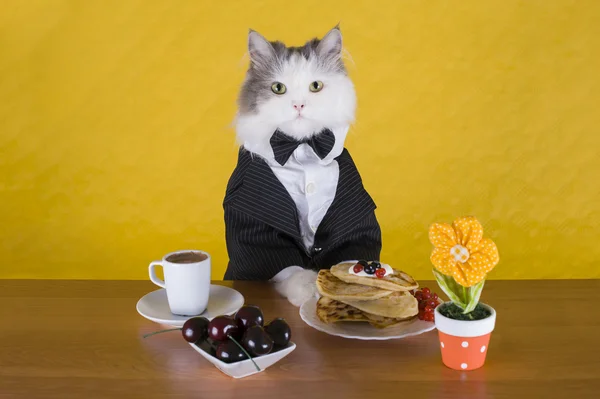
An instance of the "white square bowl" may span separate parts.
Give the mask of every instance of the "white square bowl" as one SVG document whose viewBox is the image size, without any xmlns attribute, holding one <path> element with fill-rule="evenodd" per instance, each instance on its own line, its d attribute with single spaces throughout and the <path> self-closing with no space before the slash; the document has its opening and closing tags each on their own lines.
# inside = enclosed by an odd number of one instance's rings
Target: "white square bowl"
<svg viewBox="0 0 600 399">
<path fill-rule="evenodd" d="M 234 378 L 243 378 L 263 371 L 283 358 L 293 351 L 296 347 L 295 343 L 290 342 L 287 347 L 276 352 L 253 358 L 254 362 L 259 366 L 260 371 L 257 370 L 253 362 L 249 359 L 228 364 L 222 361 L 208 353 L 195 344 L 189 343 L 193 348 L 222 372 Z"/>
</svg>

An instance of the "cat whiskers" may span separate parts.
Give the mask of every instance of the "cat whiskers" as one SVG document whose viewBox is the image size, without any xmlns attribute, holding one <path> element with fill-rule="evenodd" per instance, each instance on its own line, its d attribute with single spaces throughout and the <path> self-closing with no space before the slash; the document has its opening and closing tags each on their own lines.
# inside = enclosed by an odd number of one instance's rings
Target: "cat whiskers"
<svg viewBox="0 0 600 399">
<path fill-rule="evenodd" d="M 351 54 L 347 49 L 343 48 L 342 51 L 342 59 L 344 60 L 348 60 L 355 68 L 356 66 L 356 65 Z"/>
</svg>

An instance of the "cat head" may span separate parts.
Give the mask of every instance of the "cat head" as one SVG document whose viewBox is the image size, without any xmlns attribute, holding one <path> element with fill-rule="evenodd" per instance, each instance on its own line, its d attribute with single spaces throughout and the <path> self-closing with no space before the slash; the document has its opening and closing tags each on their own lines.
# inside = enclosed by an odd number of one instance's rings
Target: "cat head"
<svg viewBox="0 0 600 399">
<path fill-rule="evenodd" d="M 250 65 L 238 99 L 238 112 L 236 126 L 238 141 L 254 143 L 268 140 L 277 128 L 296 138 L 301 139 L 319 132 L 324 128 L 334 129 L 350 125 L 354 119 L 356 104 L 356 97 L 353 84 L 347 74 L 342 58 L 342 35 L 337 25 L 321 39 L 314 38 L 300 47 L 289 47 L 279 41 L 269 41 L 257 32 L 250 30 L 248 38 L 248 48 L 250 56 Z"/>
</svg>

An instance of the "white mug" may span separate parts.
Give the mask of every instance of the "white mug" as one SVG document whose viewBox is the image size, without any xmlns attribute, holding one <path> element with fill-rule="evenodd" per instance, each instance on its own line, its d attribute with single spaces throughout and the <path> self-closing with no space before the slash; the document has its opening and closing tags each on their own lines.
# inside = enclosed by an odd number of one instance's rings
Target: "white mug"
<svg viewBox="0 0 600 399">
<path fill-rule="evenodd" d="M 154 261 L 149 264 L 149 275 L 152 282 L 166 290 L 167 297 L 170 310 L 174 315 L 187 316 L 195 316 L 204 312 L 208 304 L 211 281 L 211 258 L 209 254 L 203 251 L 197 250 L 183 250 L 166 254 L 161 261 Z M 177 255 L 181 256 L 190 252 L 202 255 L 205 259 L 196 262 L 188 263 L 176 263 L 176 259 Z M 157 277 L 155 270 L 155 266 L 162 266 L 164 273 L 164 281 Z"/>
</svg>

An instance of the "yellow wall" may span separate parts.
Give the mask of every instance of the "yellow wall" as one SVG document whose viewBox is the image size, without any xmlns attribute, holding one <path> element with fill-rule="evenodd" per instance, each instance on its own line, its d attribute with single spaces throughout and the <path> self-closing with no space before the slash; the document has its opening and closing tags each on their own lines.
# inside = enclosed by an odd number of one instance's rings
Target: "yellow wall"
<svg viewBox="0 0 600 399">
<path fill-rule="evenodd" d="M 350 67 L 359 98 L 358 120 L 347 143 L 377 204 L 384 237 L 383 260 L 399 265 L 419 278 L 431 278 L 427 229 L 432 221 L 451 221 L 456 215 L 475 214 L 499 247 L 502 261 L 489 278 L 600 277 L 600 246 L 597 242 L 600 223 L 600 23 L 600 0 L 512 1 L 315 1 L 116 1 L 3 0 L 0 12 L 0 278 L 147 278 L 147 262 L 171 250 L 193 247 L 210 251 L 214 257 L 214 278 L 221 278 L 226 264 L 222 202 L 225 186 L 237 158 L 230 124 L 235 111 L 235 97 L 246 67 L 246 36 L 248 27 L 295 45 L 323 33 L 339 21 L 355 65 Z"/>
</svg>

